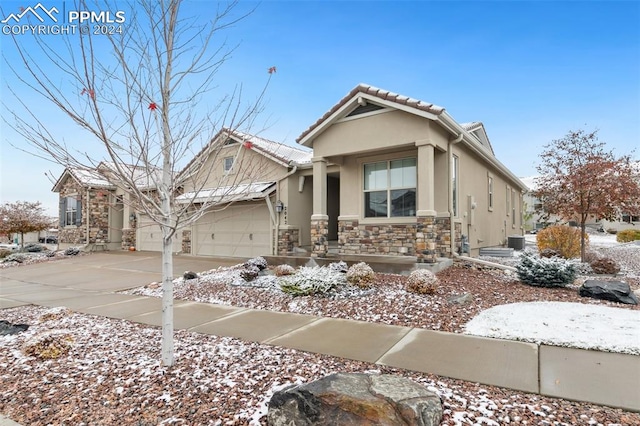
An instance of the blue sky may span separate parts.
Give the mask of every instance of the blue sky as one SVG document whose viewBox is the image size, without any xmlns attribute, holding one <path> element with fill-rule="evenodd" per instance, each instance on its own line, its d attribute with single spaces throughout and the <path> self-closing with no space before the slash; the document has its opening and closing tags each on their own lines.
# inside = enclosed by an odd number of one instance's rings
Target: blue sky
<svg viewBox="0 0 640 426">
<path fill-rule="evenodd" d="M 577 1 L 557 2 L 535 1 L 421 2 L 265 1 L 246 19 L 226 33 L 230 44 L 241 44 L 219 75 L 223 92 L 231 82 L 243 83 L 249 96 L 265 82 L 268 66 L 278 67 L 268 90 L 264 119 L 270 124 L 261 136 L 295 145 L 296 137 L 360 82 L 443 106 L 458 122 L 483 121 L 498 158 L 519 177 L 533 175 L 543 145 L 573 129 L 600 129 L 600 139 L 617 154 L 628 154 L 640 144 L 640 1 Z M 0 133 L 0 202 L 20 200 L 42 201 L 51 213 L 56 215 L 57 197 L 44 173 L 49 170 L 57 178 L 62 168 L 24 154 L 9 145 L 9 141 L 20 146 L 20 138 L 3 123 Z M 3 60 L 1 97 L 6 100 L 8 84 L 50 121 L 52 128 L 70 144 L 81 148 L 86 141 L 80 138 L 73 124 L 12 79 Z M 206 17 L 214 12 L 210 2 L 194 1 L 186 3 L 185 14 Z M 0 35 L 1 49 L 9 60 L 15 60 L 8 35 Z M 2 1 L 3 16 L 29 2 Z M 257 3 L 241 1 L 237 13 L 253 8 Z M 42 1 L 49 6 L 63 1 Z"/>
</svg>

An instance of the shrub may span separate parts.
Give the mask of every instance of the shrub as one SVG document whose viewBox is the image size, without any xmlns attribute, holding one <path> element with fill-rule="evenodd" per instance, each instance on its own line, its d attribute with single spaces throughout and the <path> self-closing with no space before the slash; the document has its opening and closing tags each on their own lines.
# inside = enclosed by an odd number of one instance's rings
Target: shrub
<svg viewBox="0 0 640 426">
<path fill-rule="evenodd" d="M 259 256 L 248 260 L 244 265 L 247 266 L 255 266 L 260 271 L 261 271 L 267 268 L 268 264 L 266 260 L 262 257 Z"/>
<path fill-rule="evenodd" d="M 346 262 L 342 261 L 338 261 L 340 262 L 334 262 L 329 265 L 329 267 L 332 271 L 337 272 L 343 273 L 347 273 L 349 268 Z"/>
<path fill-rule="evenodd" d="M 186 280 L 188 280 L 197 279 L 198 277 L 197 273 L 196 273 L 192 271 L 185 271 L 183 275 L 183 279 Z"/>
<path fill-rule="evenodd" d="M 560 257 L 559 253 L 555 250 L 550 248 L 546 248 L 544 249 L 539 252 L 540 257 L 549 258 L 556 257 Z"/>
<path fill-rule="evenodd" d="M 47 333 L 36 337 L 31 341 L 27 342 L 23 347 L 23 353 L 26 355 L 42 359 L 55 359 L 68 353 L 71 348 L 74 341 L 72 336 L 67 333 Z"/>
<path fill-rule="evenodd" d="M 13 253 L 3 259 L 3 262 L 11 262 L 22 263 L 26 261 L 27 260 L 27 256 L 23 254 L 17 253 Z"/>
<path fill-rule="evenodd" d="M 640 230 L 632 229 L 629 229 L 618 232 L 616 236 L 616 241 L 622 243 L 630 242 L 633 241 L 640 240 Z"/>
<path fill-rule="evenodd" d="M 62 319 L 62 318 L 70 316 L 74 312 L 69 309 L 64 307 L 56 307 L 48 310 L 40 316 L 40 322 L 44 322 Z"/>
<path fill-rule="evenodd" d="M 598 274 L 617 274 L 620 270 L 619 266 L 612 258 L 603 257 L 590 262 L 591 270 L 592 268 L 593 273 Z"/>
<path fill-rule="evenodd" d="M 0 259 L 4 258 L 8 256 L 12 253 L 12 251 L 4 249 L 0 249 Z"/>
<path fill-rule="evenodd" d="M 369 287 L 373 282 L 375 278 L 375 274 L 372 268 L 367 264 L 363 262 L 359 262 L 359 263 L 352 265 L 348 270 L 346 274 L 346 278 L 349 283 L 357 286 L 363 288 Z"/>
<path fill-rule="evenodd" d="M 594 262 L 599 259 L 600 259 L 600 255 L 596 252 L 592 251 L 586 251 L 585 253 L 584 262 L 590 264 Z"/>
<path fill-rule="evenodd" d="M 27 252 L 41 252 L 45 250 L 45 249 L 46 248 L 41 245 L 34 243 L 29 243 L 24 246 L 24 251 Z"/>
<path fill-rule="evenodd" d="M 541 230 L 537 235 L 537 245 L 540 252 L 546 249 L 550 249 L 554 250 L 562 257 L 566 259 L 580 257 L 581 233 L 580 229 L 562 225 L 554 225 Z M 588 235 L 585 234 L 585 243 L 588 244 Z"/>
<path fill-rule="evenodd" d="M 254 265 L 248 265 L 240 272 L 240 276 L 244 281 L 248 282 L 252 281 L 256 278 L 257 278 L 260 272 L 260 270 L 258 266 Z"/>
<path fill-rule="evenodd" d="M 80 250 L 78 247 L 68 247 L 64 252 L 64 254 L 69 256 L 74 255 L 74 256 L 79 254 Z"/>
<path fill-rule="evenodd" d="M 438 280 L 435 274 L 428 270 L 424 269 L 417 269 L 409 275 L 406 285 L 406 290 L 409 292 L 419 294 L 426 294 L 430 295 L 436 293 L 436 285 Z"/>
<path fill-rule="evenodd" d="M 576 267 L 575 263 L 558 257 L 548 258 L 539 258 L 529 251 L 524 251 L 520 257 L 520 261 L 516 266 L 517 275 L 522 282 L 533 286 L 548 287 L 563 287 L 573 282 L 576 275 Z"/>
<path fill-rule="evenodd" d="M 288 294 L 295 296 L 326 294 L 335 288 L 345 283 L 344 274 L 335 272 L 326 267 L 302 267 L 297 270 L 295 274 L 281 277 L 278 283 L 282 291 Z"/>
<path fill-rule="evenodd" d="M 274 269 L 274 274 L 278 277 L 291 275 L 295 273 L 295 268 L 287 264 L 283 264 L 276 266 Z"/>
</svg>

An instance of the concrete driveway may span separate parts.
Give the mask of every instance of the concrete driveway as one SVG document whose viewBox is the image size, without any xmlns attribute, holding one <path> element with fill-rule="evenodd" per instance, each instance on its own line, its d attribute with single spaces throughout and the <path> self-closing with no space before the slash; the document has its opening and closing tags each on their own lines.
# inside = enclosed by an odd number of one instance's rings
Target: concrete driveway
<svg viewBox="0 0 640 426">
<path fill-rule="evenodd" d="M 54 261 L 19 267 L 0 269 L 0 296 L 9 287 L 22 282 L 21 288 L 25 289 L 25 284 L 37 285 L 46 287 L 50 286 L 72 290 L 107 292 L 114 292 L 144 285 L 153 282 L 161 281 L 161 254 L 153 252 L 111 252 L 95 253 Z M 199 272 L 216 268 L 220 266 L 229 266 L 244 262 L 242 258 L 209 258 L 177 255 L 173 259 L 174 277 L 178 277 L 188 270 Z"/>
</svg>

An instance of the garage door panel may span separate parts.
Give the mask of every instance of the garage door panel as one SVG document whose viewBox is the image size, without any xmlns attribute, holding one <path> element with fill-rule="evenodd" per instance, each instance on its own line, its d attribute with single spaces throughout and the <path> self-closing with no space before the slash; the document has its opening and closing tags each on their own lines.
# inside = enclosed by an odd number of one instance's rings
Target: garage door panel
<svg viewBox="0 0 640 426">
<path fill-rule="evenodd" d="M 270 220 L 267 206 L 262 202 L 261 204 L 247 205 L 233 205 L 223 210 L 207 213 L 194 226 L 194 234 L 191 239 L 195 243 L 193 253 L 197 255 L 229 256 L 242 257 L 251 257 L 268 254 L 270 246 Z"/>
<path fill-rule="evenodd" d="M 136 244 L 137 250 L 146 251 L 162 251 L 162 232 L 160 226 L 149 220 L 141 218 L 138 227 L 136 234 L 137 242 Z M 178 252 L 182 250 L 181 231 L 178 231 L 172 238 L 172 252 Z"/>
</svg>

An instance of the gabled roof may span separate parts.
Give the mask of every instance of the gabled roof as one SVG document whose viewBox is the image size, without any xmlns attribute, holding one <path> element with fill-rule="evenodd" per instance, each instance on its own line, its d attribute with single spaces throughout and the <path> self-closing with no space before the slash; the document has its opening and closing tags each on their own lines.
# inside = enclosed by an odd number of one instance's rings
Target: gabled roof
<svg viewBox="0 0 640 426">
<path fill-rule="evenodd" d="M 311 163 L 312 152 L 297 147 L 293 147 L 253 135 L 235 130 L 223 128 L 212 138 L 212 140 L 201 149 L 178 174 L 180 176 L 184 175 L 196 162 L 196 161 L 204 156 L 209 155 L 215 146 L 226 143 L 227 139 L 231 138 L 239 143 L 244 143 L 249 142 L 252 149 L 256 152 L 285 167 L 296 164 L 302 164 Z"/>
<path fill-rule="evenodd" d="M 120 168 L 135 184 L 138 189 L 143 190 L 155 189 L 162 178 L 162 170 L 155 168 L 151 168 L 151 171 L 146 167 L 127 164 L 120 164 Z M 117 173 L 116 163 L 111 162 L 102 162 L 98 165 L 97 169 L 101 171 L 104 170 L 108 173 Z"/>
<path fill-rule="evenodd" d="M 366 106 L 369 102 L 378 104 L 386 109 L 398 109 L 436 122 L 443 128 L 452 135 L 452 139 L 461 142 L 510 179 L 518 188 L 526 189 L 523 183 L 507 168 L 497 159 L 485 131 L 484 126 L 481 122 L 474 122 L 461 124 L 457 122 L 446 112 L 445 108 L 429 103 L 364 84 L 359 84 L 296 139 L 299 144 L 306 146 L 311 146 L 315 137 L 339 120 L 347 116 L 359 106 Z"/>
<path fill-rule="evenodd" d="M 115 189 L 116 187 L 103 175 L 97 169 L 87 169 L 67 167 L 55 183 L 52 189 L 53 192 L 59 192 L 63 184 L 67 178 L 71 177 L 82 186 L 85 187 L 109 189 Z"/>
<path fill-rule="evenodd" d="M 214 205 L 265 198 L 268 195 L 275 190 L 275 182 L 255 182 L 251 183 L 205 189 L 195 192 L 189 192 L 182 194 L 176 198 L 176 202 L 180 204 L 194 203 L 211 203 Z"/>
<path fill-rule="evenodd" d="M 487 134 L 484 126 L 482 122 L 474 121 L 475 122 L 463 123 L 459 123 L 462 128 L 470 133 L 484 146 L 489 149 L 492 154 L 495 154 Z"/>
<path fill-rule="evenodd" d="M 263 138 L 238 131 L 234 131 L 232 137 L 234 136 L 241 139 L 241 142 L 250 142 L 257 151 L 286 166 L 292 163 L 300 164 L 311 163 L 312 152 L 310 151 L 286 145 Z"/>
<path fill-rule="evenodd" d="M 446 110 L 439 106 L 378 88 L 373 86 L 361 83 L 353 89 L 319 119 L 302 133 L 295 141 L 308 147 L 308 142 L 307 137 L 323 126 L 330 123 L 326 121 L 332 118 L 337 119 L 335 115 L 354 99 L 364 95 L 370 99 L 376 99 L 385 104 L 395 104 L 396 107 L 409 107 L 417 111 L 420 111 L 438 116 Z"/>
</svg>

